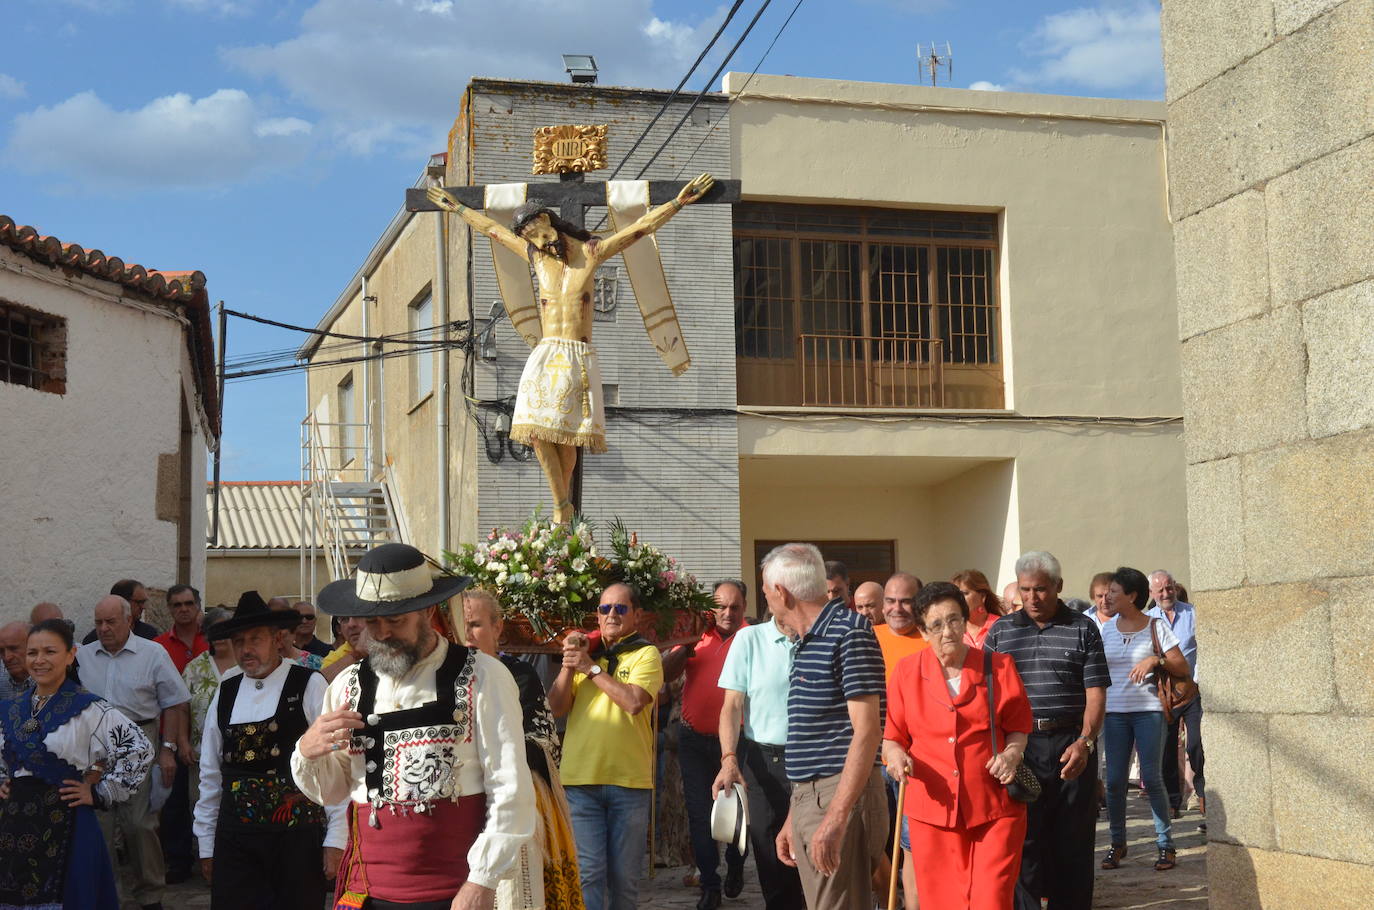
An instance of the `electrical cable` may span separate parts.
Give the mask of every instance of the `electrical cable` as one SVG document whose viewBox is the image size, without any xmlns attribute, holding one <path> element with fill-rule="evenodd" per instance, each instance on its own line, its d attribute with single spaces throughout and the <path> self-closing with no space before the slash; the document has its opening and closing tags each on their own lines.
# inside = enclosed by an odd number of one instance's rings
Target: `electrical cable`
<svg viewBox="0 0 1374 910">
<path fill-rule="evenodd" d="M 224 312 L 229 315 L 255 322 L 285 329 L 306 333 L 323 337 L 331 337 L 359 341 L 373 342 L 391 340 L 384 337 L 364 336 L 352 335 L 295 325 L 240 312 L 226 308 Z M 419 340 L 414 340 L 408 343 L 422 344 L 427 342 Z M 425 329 L 420 331 L 429 331 Z"/>
<path fill-rule="evenodd" d="M 745 0 L 736 0 L 721 25 L 675 88 L 637 138 L 620 162 L 612 172 L 608 180 L 613 180 L 625 166 L 654 126 L 676 99 L 687 82 L 719 39 Z"/>
<path fill-rule="evenodd" d="M 681 118 L 660 146 L 639 171 L 636 179 L 642 179 L 645 173 L 676 135 L 700 102 L 710 90 L 744 41 L 750 33 L 770 4 L 772 0 L 764 0 L 758 11 L 703 88 L 693 100 Z"/>
<path fill-rule="evenodd" d="M 797 0 L 795 5 L 750 73 L 742 87 L 732 96 L 727 104 L 725 113 L 727 117 L 730 110 L 745 91 L 800 8 L 804 0 Z M 718 129 L 719 123 L 725 120 L 724 116 L 708 129 L 696 147 L 680 167 L 675 177 L 680 178 L 707 140 Z"/>
</svg>

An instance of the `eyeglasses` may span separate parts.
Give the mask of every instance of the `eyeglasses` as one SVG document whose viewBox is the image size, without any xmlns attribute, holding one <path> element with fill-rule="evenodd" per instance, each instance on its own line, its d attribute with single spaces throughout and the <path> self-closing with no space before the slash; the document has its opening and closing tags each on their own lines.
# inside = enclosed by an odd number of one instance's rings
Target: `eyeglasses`
<svg viewBox="0 0 1374 910">
<path fill-rule="evenodd" d="M 629 611 L 630 607 L 625 604 L 620 604 L 600 604 L 597 609 L 600 614 L 605 615 L 609 615 L 613 609 L 617 615 L 624 615 Z"/>
<path fill-rule="evenodd" d="M 966 620 L 961 616 L 952 616 L 945 622 L 940 622 L 932 623 L 927 625 L 927 631 L 933 635 L 939 636 L 945 629 L 956 630 L 966 625 Z"/>
<path fill-rule="evenodd" d="M 313 623 L 316 618 L 316 614 L 306 614 L 302 613 L 301 616 L 300 623 L 304 624 L 308 622 Z"/>
</svg>

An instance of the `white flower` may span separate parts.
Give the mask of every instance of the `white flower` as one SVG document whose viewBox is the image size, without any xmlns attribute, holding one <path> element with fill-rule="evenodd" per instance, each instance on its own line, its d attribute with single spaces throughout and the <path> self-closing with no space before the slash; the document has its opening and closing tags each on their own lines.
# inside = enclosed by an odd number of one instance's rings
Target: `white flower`
<svg viewBox="0 0 1374 910">
<path fill-rule="evenodd" d="M 485 567 L 488 572 L 501 572 L 503 569 L 503 565 L 499 562 L 495 560 L 488 561 Z"/>
<path fill-rule="evenodd" d="M 499 585 L 503 585 L 507 582 L 508 574 L 503 570 L 498 573 L 496 577 L 496 583 Z"/>
</svg>

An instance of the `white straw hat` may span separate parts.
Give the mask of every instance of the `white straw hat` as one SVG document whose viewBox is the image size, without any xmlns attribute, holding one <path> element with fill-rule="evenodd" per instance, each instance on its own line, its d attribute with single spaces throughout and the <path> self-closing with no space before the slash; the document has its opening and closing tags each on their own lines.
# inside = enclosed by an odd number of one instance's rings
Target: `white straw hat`
<svg viewBox="0 0 1374 910">
<path fill-rule="evenodd" d="M 711 833 L 714 840 L 727 844 L 733 843 L 741 857 L 746 856 L 748 851 L 748 803 L 743 786 L 736 782 L 731 789 L 722 789 L 715 798 L 711 815 Z"/>
</svg>

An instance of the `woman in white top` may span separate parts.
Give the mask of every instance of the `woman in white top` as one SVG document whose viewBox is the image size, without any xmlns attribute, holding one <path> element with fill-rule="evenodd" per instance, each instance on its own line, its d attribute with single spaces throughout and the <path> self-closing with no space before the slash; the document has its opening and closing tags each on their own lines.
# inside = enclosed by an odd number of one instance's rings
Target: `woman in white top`
<svg viewBox="0 0 1374 910">
<path fill-rule="evenodd" d="M 154 751 L 139 727 L 102 699 L 86 691 L 68 677 L 76 656 L 71 627 L 56 618 L 35 625 L 27 638 L 26 664 L 36 688 L 0 706 L 0 820 L 0 906 L 55 910 L 117 910 L 119 905 L 111 862 L 94 811 L 127 800 L 147 775 Z"/>
<path fill-rule="evenodd" d="M 1176 863 L 1167 793 L 1162 780 L 1161 759 L 1166 724 L 1155 686 L 1156 675 L 1165 670 L 1179 676 L 1189 675 L 1189 667 L 1179 648 L 1179 641 L 1167 623 L 1156 623 L 1142 611 L 1148 597 L 1148 579 L 1135 568 L 1121 567 L 1113 574 L 1107 597 L 1115 616 L 1102 625 L 1102 637 L 1111 676 L 1103 735 L 1106 757 L 1106 786 L 1111 846 L 1101 865 L 1103 869 L 1116 869 L 1126 854 L 1125 805 L 1128 772 L 1133 749 L 1138 750 L 1141 773 L 1149 798 L 1158 846 L 1157 871 L 1172 869 Z M 1155 654 L 1151 629 L 1152 622 L 1164 657 Z"/>
</svg>

